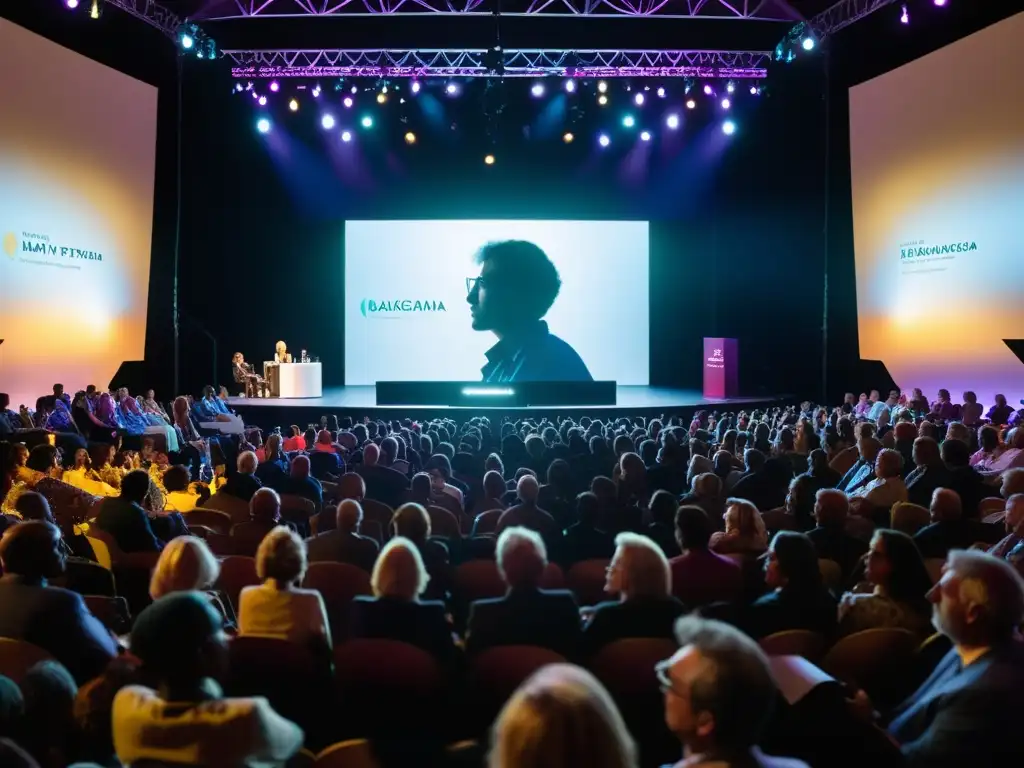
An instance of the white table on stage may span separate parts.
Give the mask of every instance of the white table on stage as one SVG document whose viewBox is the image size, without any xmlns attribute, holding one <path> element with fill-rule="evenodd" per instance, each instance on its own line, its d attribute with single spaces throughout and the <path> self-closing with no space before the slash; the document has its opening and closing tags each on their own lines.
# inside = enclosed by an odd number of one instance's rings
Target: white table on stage
<svg viewBox="0 0 1024 768">
<path fill-rule="evenodd" d="M 309 363 L 288 363 L 280 364 L 279 369 L 280 380 L 279 387 L 279 398 L 317 398 L 322 397 L 322 366 L 320 362 L 311 362 Z"/>
</svg>

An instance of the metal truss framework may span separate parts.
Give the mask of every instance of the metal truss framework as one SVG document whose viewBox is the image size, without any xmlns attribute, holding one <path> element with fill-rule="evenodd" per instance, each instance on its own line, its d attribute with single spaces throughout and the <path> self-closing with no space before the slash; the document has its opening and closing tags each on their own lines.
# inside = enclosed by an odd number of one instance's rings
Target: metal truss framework
<svg viewBox="0 0 1024 768">
<path fill-rule="evenodd" d="M 116 7 L 129 14 L 154 27 L 172 39 L 176 38 L 178 29 L 182 23 L 182 19 L 168 9 L 153 0 L 105 0 L 106 4 Z"/>
<path fill-rule="evenodd" d="M 897 0 L 841 0 L 806 22 L 820 40 L 835 33 L 885 7 L 893 4 Z"/>
<path fill-rule="evenodd" d="M 233 61 L 232 73 L 235 78 L 345 77 L 481 77 L 494 75 L 491 51 L 480 50 L 261 50 L 257 51 L 227 50 L 222 53 Z M 534 50 L 504 50 L 503 77 L 565 76 L 572 77 L 640 77 L 765 78 L 771 51 L 704 51 Z"/>
<path fill-rule="evenodd" d="M 619 15 L 637 17 L 742 19 L 756 21 L 799 21 L 803 17 L 785 0 L 505 0 L 501 6 L 501 16 L 547 15 L 552 16 L 580 16 Z M 493 3 L 483 0 L 232 0 L 211 4 L 195 18 L 214 20 L 258 17 L 333 16 L 404 14 L 490 15 L 494 10 Z"/>
</svg>

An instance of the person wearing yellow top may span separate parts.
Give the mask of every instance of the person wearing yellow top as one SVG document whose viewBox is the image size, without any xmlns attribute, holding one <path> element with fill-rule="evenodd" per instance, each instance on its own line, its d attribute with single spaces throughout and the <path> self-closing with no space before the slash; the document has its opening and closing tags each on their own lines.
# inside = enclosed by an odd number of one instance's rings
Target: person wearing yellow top
<svg viewBox="0 0 1024 768">
<path fill-rule="evenodd" d="M 163 476 L 163 485 L 166 492 L 164 511 L 186 513 L 201 505 L 208 498 L 208 494 L 197 492 L 190 483 L 190 476 L 187 468 L 178 464 L 168 469 Z M 207 490 L 204 486 L 199 485 L 198 489 Z"/>
<path fill-rule="evenodd" d="M 75 462 L 73 468 L 64 471 L 61 479 L 66 483 L 96 496 L 111 497 L 118 495 L 118 490 L 102 480 L 93 468 L 88 451 L 80 447 L 75 454 Z"/>
</svg>

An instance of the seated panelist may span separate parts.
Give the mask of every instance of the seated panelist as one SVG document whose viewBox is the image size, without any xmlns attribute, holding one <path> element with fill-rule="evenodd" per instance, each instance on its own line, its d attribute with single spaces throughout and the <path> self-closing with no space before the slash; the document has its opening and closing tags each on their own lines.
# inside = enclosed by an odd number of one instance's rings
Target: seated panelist
<svg viewBox="0 0 1024 768">
<path fill-rule="evenodd" d="M 246 362 L 242 353 L 236 351 L 232 361 L 234 382 L 245 385 L 245 397 L 256 397 L 259 392 L 266 398 L 269 394 L 269 386 L 267 380 L 255 373 L 252 364 Z"/>
<path fill-rule="evenodd" d="M 275 346 L 275 352 L 274 361 L 280 363 L 292 363 L 292 355 L 287 351 L 287 347 L 284 341 L 278 341 Z"/>
</svg>

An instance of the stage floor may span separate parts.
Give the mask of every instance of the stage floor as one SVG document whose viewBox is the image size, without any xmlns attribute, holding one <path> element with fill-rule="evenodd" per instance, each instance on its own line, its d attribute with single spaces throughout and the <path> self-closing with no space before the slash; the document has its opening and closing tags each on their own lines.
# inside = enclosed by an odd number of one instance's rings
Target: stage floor
<svg viewBox="0 0 1024 768">
<path fill-rule="evenodd" d="M 782 397 L 740 397 L 721 400 L 705 399 L 700 391 L 646 386 L 618 386 L 615 406 L 535 406 L 523 408 L 500 407 L 496 408 L 479 407 L 465 408 L 429 405 L 378 406 L 375 402 L 375 386 L 348 386 L 325 389 L 321 398 L 229 398 L 229 404 L 237 410 L 258 409 L 306 409 L 319 411 L 358 411 L 360 416 L 369 411 L 459 411 L 463 410 L 530 411 L 572 410 L 601 412 L 621 410 L 634 413 L 667 412 L 682 408 L 692 408 L 700 406 L 725 406 L 736 407 L 774 404 L 780 401 Z"/>
</svg>

